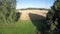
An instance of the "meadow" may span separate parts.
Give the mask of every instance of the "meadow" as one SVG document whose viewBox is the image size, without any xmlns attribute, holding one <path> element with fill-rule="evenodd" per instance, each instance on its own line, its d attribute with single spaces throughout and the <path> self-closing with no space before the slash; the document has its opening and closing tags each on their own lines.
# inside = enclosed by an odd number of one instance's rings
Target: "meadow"
<svg viewBox="0 0 60 34">
<path fill-rule="evenodd" d="M 0 34 L 39 34 L 43 33 L 48 34 L 46 33 L 47 29 L 46 26 L 45 21 L 41 20 L 43 21 L 38 20 L 34 21 L 35 20 L 31 21 L 27 20 L 29 21 L 20 21 L 14 24 L 8 24 L 0 23 Z"/>
<path fill-rule="evenodd" d="M 36 27 L 29 21 L 23 21 L 13 24 L 3 24 L 5 23 L 1 24 L 0 22 L 0 34 L 36 34 Z"/>
<path fill-rule="evenodd" d="M 24 10 L 19 13 L 21 13 L 20 16 L 19 20 L 15 23 L 0 23 L 0 34 L 48 34 L 47 31 L 47 27 L 45 18 L 48 11 L 45 12 L 45 10 L 41 11 L 43 10 L 28 10 L 26 11 Z M 18 16 L 18 15 L 17 14 L 17 16 Z"/>
</svg>

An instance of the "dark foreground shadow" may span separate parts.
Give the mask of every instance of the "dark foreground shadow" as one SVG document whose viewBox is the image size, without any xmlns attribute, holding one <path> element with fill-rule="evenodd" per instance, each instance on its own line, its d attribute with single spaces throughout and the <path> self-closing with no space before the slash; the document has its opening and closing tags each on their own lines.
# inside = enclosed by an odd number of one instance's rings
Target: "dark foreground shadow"
<svg viewBox="0 0 60 34">
<path fill-rule="evenodd" d="M 18 11 L 16 14 L 16 20 L 14 21 L 18 21 L 21 15 L 20 11 L 19 13 Z"/>
<path fill-rule="evenodd" d="M 47 34 L 46 30 L 47 32 L 47 27 L 45 17 L 44 17 L 40 15 L 29 13 L 30 20 L 31 20 L 34 26 L 36 26 L 37 30 L 38 30 L 37 33 L 37 34 L 41 34 L 39 33 L 43 34 Z"/>
</svg>

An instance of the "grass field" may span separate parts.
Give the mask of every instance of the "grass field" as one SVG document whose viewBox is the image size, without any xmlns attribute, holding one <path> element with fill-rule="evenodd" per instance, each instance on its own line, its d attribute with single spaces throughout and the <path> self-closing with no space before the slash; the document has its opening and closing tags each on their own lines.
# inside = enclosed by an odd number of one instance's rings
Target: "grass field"
<svg viewBox="0 0 60 34">
<path fill-rule="evenodd" d="M 0 34 L 47 34 L 47 31 L 46 33 L 47 29 L 46 25 L 45 20 L 41 20 L 41 19 L 45 19 L 46 15 L 48 11 L 47 12 L 38 10 L 27 10 L 25 11 L 21 11 L 21 14 L 19 19 L 17 23 L 8 23 L 10 24 L 4 23 L 0 23 Z M 38 12 L 37 13 L 37 11 L 38 11 Z M 20 22 L 20 20 L 21 20 L 21 21 Z"/>
<path fill-rule="evenodd" d="M 41 31 L 42 33 L 45 29 L 45 26 L 43 22 L 45 21 L 21 21 L 19 22 L 18 22 L 14 24 L 4 24 L 0 23 L 0 34 L 35 34 L 39 33 L 40 34 Z M 43 25 L 44 25 L 44 26 L 43 27 Z M 44 30 L 43 31 L 43 29 L 44 29 Z"/>
<path fill-rule="evenodd" d="M 43 31 L 45 28 L 44 29 L 45 24 L 43 27 L 43 23 L 39 21 L 33 21 L 36 23 L 34 23 L 31 21 L 22 21 L 18 22 L 14 24 L 1 24 L 0 22 L 0 34 L 35 34 L 39 33 L 40 34 L 40 30 L 42 33 Z"/>
<path fill-rule="evenodd" d="M 36 27 L 29 21 L 23 21 L 19 22 L 15 24 L 0 24 L 0 34 L 36 34 Z"/>
</svg>

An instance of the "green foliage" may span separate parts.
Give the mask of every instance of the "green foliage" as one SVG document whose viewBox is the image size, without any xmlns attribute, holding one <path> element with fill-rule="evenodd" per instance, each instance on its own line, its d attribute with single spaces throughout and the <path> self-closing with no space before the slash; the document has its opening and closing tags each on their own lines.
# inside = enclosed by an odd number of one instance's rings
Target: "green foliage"
<svg viewBox="0 0 60 34">
<path fill-rule="evenodd" d="M 16 0 L 0 0 L 0 23 L 13 23 L 15 20 L 16 8 Z"/>
<path fill-rule="evenodd" d="M 55 31 L 57 27 L 56 26 L 58 25 L 57 18 L 56 19 L 54 18 L 57 17 L 57 16 L 55 15 L 60 13 L 59 10 L 60 12 L 60 0 L 56 0 L 55 2 L 47 14 L 46 20 L 47 18 L 47 24 L 49 27 L 50 33 L 52 34 L 56 33 L 54 34 L 57 34 Z M 55 19 L 55 22 L 54 20 L 52 19 Z M 57 12 L 58 13 L 56 13 L 56 12 Z M 59 15 L 59 16 L 60 16 L 60 15 Z M 54 17 L 53 17 L 53 16 L 54 16 Z"/>
<path fill-rule="evenodd" d="M 22 10 L 48 10 L 50 9 L 40 8 L 27 8 L 23 9 L 19 9 Z"/>
</svg>

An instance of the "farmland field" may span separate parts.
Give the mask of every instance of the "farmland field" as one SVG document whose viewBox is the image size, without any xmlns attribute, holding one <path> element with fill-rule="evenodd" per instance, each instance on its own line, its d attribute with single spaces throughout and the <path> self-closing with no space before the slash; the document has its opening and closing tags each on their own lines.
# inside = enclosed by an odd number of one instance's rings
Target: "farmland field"
<svg viewBox="0 0 60 34">
<path fill-rule="evenodd" d="M 21 13 L 20 18 L 20 20 L 31 20 L 32 17 L 32 20 L 36 20 L 45 19 L 42 17 L 46 17 L 46 15 L 48 12 L 48 10 L 18 10 L 20 11 L 17 11 Z"/>
<path fill-rule="evenodd" d="M 18 12 L 22 13 L 21 14 L 19 19 L 18 22 L 14 23 L 8 23 L 10 24 L 4 23 L 0 23 L 0 34 L 42 34 L 40 33 L 45 34 L 43 33 L 48 34 L 46 33 L 47 31 L 45 19 L 46 15 L 48 11 L 44 12 L 46 11 L 36 10 L 23 10 Z"/>
</svg>

